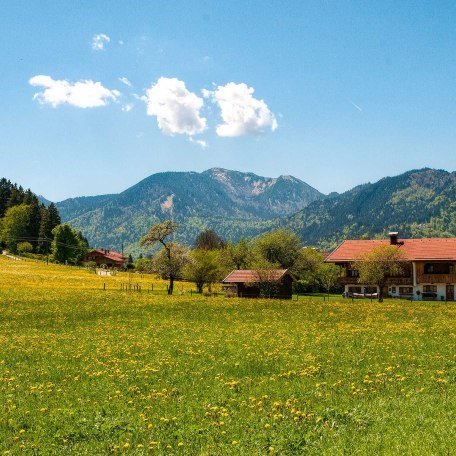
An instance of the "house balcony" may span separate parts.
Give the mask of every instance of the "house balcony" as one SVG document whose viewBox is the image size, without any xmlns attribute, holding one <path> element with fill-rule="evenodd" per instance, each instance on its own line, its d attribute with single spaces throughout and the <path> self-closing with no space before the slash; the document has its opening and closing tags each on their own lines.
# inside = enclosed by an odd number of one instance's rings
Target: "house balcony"
<svg viewBox="0 0 456 456">
<path fill-rule="evenodd" d="M 456 282 L 456 274 L 421 274 L 417 276 L 417 283 L 434 284 L 439 284 L 437 283 L 446 284 L 455 284 Z"/>
<path fill-rule="evenodd" d="M 413 285 L 413 281 L 412 277 L 391 277 L 387 279 L 386 284 L 387 286 L 396 285 L 406 285 L 411 286 Z M 356 277 L 339 277 L 338 279 L 338 283 L 342 285 L 358 285 L 359 283 L 358 278 Z"/>
</svg>

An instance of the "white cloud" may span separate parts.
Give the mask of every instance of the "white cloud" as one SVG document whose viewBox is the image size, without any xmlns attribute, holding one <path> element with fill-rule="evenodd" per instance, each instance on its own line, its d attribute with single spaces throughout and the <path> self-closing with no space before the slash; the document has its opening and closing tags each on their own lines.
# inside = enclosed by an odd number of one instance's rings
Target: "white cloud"
<svg viewBox="0 0 456 456">
<path fill-rule="evenodd" d="M 123 105 L 121 109 L 124 112 L 128 112 L 132 110 L 134 106 L 132 103 L 128 103 L 124 105 Z"/>
<path fill-rule="evenodd" d="M 61 104 L 67 104 L 81 108 L 89 108 L 101 106 L 106 106 L 111 100 L 116 101 L 121 95 L 119 91 L 115 90 L 110 90 L 102 86 L 101 82 L 96 82 L 89 80 L 85 80 L 72 83 L 66 80 L 53 80 L 50 76 L 42 75 L 36 75 L 29 80 L 29 84 L 36 87 L 42 87 L 44 90 L 35 94 L 33 98 L 37 100 L 42 104 L 50 104 L 54 108 Z"/>
<path fill-rule="evenodd" d="M 160 77 L 157 82 L 146 91 L 145 101 L 147 105 L 147 114 L 151 116 L 156 116 L 158 126 L 163 133 L 171 135 L 176 134 L 185 134 L 189 136 L 202 132 L 206 129 L 206 119 L 200 116 L 200 110 L 204 103 L 203 99 L 199 97 L 194 93 L 187 90 L 184 82 L 175 78 L 170 78 Z"/>
<path fill-rule="evenodd" d="M 213 91 L 203 89 L 202 93 L 205 98 L 211 98 L 221 108 L 221 116 L 224 123 L 217 126 L 216 132 L 219 136 L 228 137 L 235 137 L 247 134 L 260 134 L 264 133 L 268 130 L 274 131 L 277 127 L 277 120 L 264 101 L 253 97 L 254 89 L 243 83 L 238 84 L 231 82 L 223 86 L 219 86 Z"/>
<path fill-rule="evenodd" d="M 92 49 L 95 51 L 101 51 L 105 50 L 105 45 L 109 43 L 110 41 L 110 37 L 105 34 L 101 33 L 102 34 L 97 34 L 92 37 Z"/>
<path fill-rule="evenodd" d="M 203 140 L 196 140 L 191 137 L 189 137 L 190 142 L 191 142 L 198 145 L 202 148 L 205 149 L 209 146 L 207 142 Z"/>
<path fill-rule="evenodd" d="M 127 79 L 129 78 L 124 77 L 120 77 L 118 78 L 120 82 L 121 82 L 129 87 L 133 86 L 132 85 L 132 83 Z"/>
</svg>

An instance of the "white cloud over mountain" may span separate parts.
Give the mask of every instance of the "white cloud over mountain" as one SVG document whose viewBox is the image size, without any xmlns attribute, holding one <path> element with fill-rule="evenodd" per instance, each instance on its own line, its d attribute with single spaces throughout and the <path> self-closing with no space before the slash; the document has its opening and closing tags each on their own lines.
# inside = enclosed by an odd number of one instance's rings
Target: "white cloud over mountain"
<svg viewBox="0 0 456 456">
<path fill-rule="evenodd" d="M 206 128 L 207 120 L 200 115 L 200 110 L 203 106 L 204 102 L 202 98 L 191 92 L 187 89 L 184 82 L 175 78 L 160 77 L 157 82 L 150 87 L 146 92 L 145 101 L 147 105 L 147 114 L 151 116 L 156 116 L 158 126 L 163 133 L 171 135 L 176 134 L 185 134 L 189 136 L 203 132 Z"/>
<path fill-rule="evenodd" d="M 92 49 L 95 51 L 101 51 L 105 50 L 105 46 L 110 42 L 110 37 L 105 34 L 101 33 L 97 34 L 92 37 Z"/>
<path fill-rule="evenodd" d="M 249 87 L 244 83 L 237 84 L 232 81 L 223 86 L 218 86 L 215 90 L 211 91 L 203 89 L 203 97 L 212 99 L 219 107 L 221 111 L 221 116 L 224 123 L 217 126 L 216 131 L 219 136 L 226 137 L 235 137 L 247 134 L 254 134 L 256 135 L 264 133 L 268 130 L 274 131 L 278 126 L 276 118 L 264 101 L 253 97 L 254 87 Z"/>
<path fill-rule="evenodd" d="M 120 91 L 107 89 L 99 82 L 95 82 L 91 80 L 85 80 L 72 83 L 66 80 L 55 80 L 49 76 L 43 75 L 36 75 L 29 80 L 29 84 L 36 87 L 42 87 L 44 90 L 35 94 L 33 98 L 43 104 L 49 104 L 54 108 L 61 104 L 67 104 L 81 108 L 90 108 L 102 106 L 106 106 L 109 102 L 117 100 L 121 95 Z"/>
</svg>

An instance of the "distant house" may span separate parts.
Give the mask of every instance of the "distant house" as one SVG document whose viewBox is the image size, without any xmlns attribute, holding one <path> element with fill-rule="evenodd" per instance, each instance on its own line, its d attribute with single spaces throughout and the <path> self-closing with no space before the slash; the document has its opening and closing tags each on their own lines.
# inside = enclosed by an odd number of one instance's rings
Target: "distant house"
<svg viewBox="0 0 456 456">
<path fill-rule="evenodd" d="M 345 286 L 345 294 L 366 294 L 379 292 L 377 288 L 358 282 L 358 271 L 354 268 L 353 263 L 376 247 L 383 245 L 396 245 L 401 250 L 403 258 L 402 271 L 396 276 L 388 278 L 386 286 L 383 292 L 384 296 L 431 300 L 455 301 L 456 271 L 456 238 L 398 239 L 398 232 L 391 232 L 388 240 L 346 240 L 326 258 L 326 262 L 338 264 L 342 267 L 342 275 L 338 281 Z"/>
<path fill-rule="evenodd" d="M 105 266 L 111 268 L 115 267 L 118 268 L 123 268 L 126 264 L 128 258 L 120 253 L 111 250 L 101 249 L 94 249 L 85 255 L 82 260 L 83 264 L 86 265 L 91 262 L 95 262 L 99 266 Z"/>
<path fill-rule="evenodd" d="M 264 295 L 275 298 L 292 299 L 292 285 L 296 278 L 288 269 L 278 269 L 276 270 L 234 270 L 221 282 L 224 284 L 223 288 L 228 295 L 230 294 L 239 297 L 256 298 L 260 296 L 262 291 Z"/>
</svg>

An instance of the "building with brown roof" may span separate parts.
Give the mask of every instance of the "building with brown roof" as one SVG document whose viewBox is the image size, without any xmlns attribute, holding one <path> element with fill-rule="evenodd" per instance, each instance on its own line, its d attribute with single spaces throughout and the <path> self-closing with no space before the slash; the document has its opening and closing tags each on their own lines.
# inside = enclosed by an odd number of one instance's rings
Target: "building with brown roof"
<svg viewBox="0 0 456 456">
<path fill-rule="evenodd" d="M 451 301 L 455 300 L 456 272 L 456 238 L 398 239 L 398 232 L 391 232 L 388 240 L 347 240 L 341 243 L 324 261 L 337 264 L 342 267 L 342 275 L 339 281 L 344 285 L 346 294 L 361 294 L 379 292 L 376 288 L 358 282 L 358 272 L 353 267 L 353 263 L 376 247 L 383 245 L 397 245 L 401 251 L 404 264 L 400 275 L 388 278 L 387 289 L 383 290 L 385 296 L 419 299 L 444 300 Z"/>
<path fill-rule="evenodd" d="M 110 268 L 121 268 L 125 267 L 127 261 L 127 257 L 120 253 L 111 250 L 101 249 L 94 249 L 89 252 L 83 257 L 82 262 L 85 265 L 87 265 L 91 262 L 95 262 L 99 268 L 103 266 Z"/>
<path fill-rule="evenodd" d="M 225 292 L 229 295 L 241 297 L 256 298 L 261 296 L 275 298 L 288 299 L 292 299 L 292 287 L 293 283 L 296 279 L 294 275 L 287 269 L 276 269 L 272 270 L 234 270 L 222 281 Z"/>
</svg>

